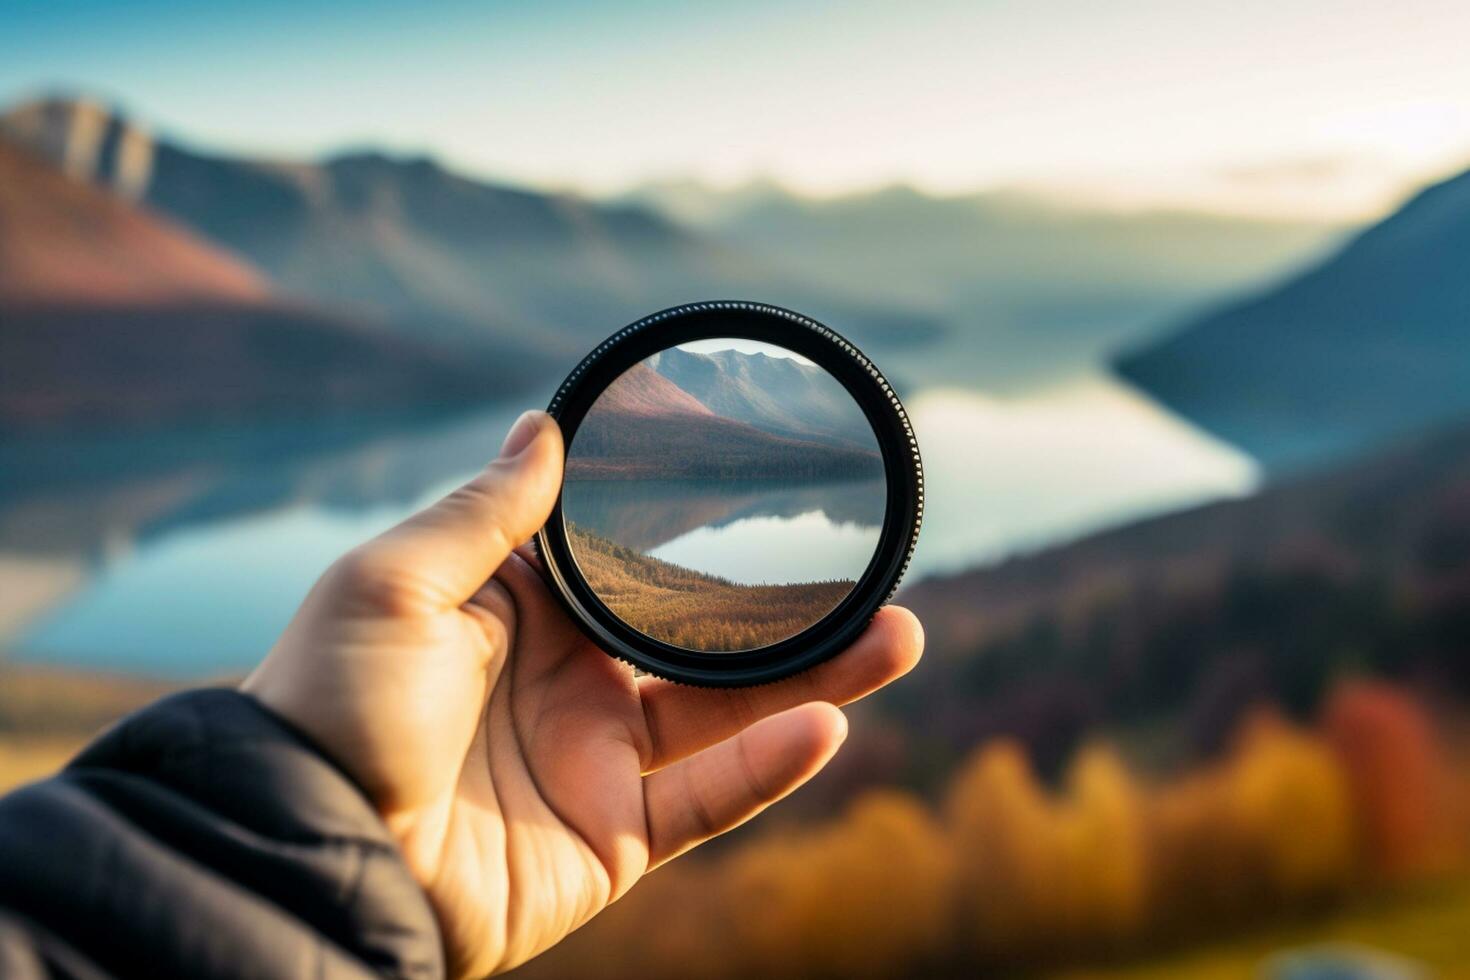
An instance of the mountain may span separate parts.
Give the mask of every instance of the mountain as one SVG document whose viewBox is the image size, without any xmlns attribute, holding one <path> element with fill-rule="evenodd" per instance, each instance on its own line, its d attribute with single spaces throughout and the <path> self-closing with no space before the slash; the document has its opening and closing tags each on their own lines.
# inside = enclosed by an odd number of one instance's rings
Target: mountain
<svg viewBox="0 0 1470 980">
<path fill-rule="evenodd" d="M 755 246 L 844 289 L 875 290 L 921 303 L 982 287 L 1000 301 L 1032 296 L 1038 285 L 1069 284 L 1069 290 L 1155 291 L 1171 287 L 1179 296 L 1268 275 L 1331 239 L 1335 226 L 1180 211 L 1113 211 L 1055 200 L 1036 193 L 1002 190 L 939 197 L 902 184 L 828 198 L 807 198 L 764 181 L 722 192 L 706 191 L 700 204 L 694 184 L 650 185 L 623 199 L 651 206 L 736 243 Z"/>
<path fill-rule="evenodd" d="M 1117 362 L 1118 372 L 1166 404 L 1247 451 L 1278 472 L 1329 461 L 1409 431 L 1470 414 L 1470 172 L 1426 189 L 1389 218 L 1361 234 L 1320 265 L 1271 289 L 1231 303 L 1185 324 L 1161 341 L 1122 355 Z"/>
<path fill-rule="evenodd" d="M 1201 302 L 1294 267 L 1334 241 L 1341 229 L 1331 225 L 1169 211 L 1118 212 L 1062 203 L 1031 193 L 1004 191 L 939 197 L 903 185 L 823 199 L 805 198 L 766 181 L 720 193 L 683 182 L 648 186 L 624 198 L 672 215 L 721 241 L 775 263 L 816 284 L 866 301 L 924 309 L 946 326 L 946 347 L 898 353 L 899 373 L 916 380 L 994 387 L 1021 384 L 1090 366 L 1122 344 L 1150 335 Z"/>
<path fill-rule="evenodd" d="M 170 223 L 143 212 L 118 196 L 70 179 L 42 161 L 0 139 L 0 434 L 32 435 L 70 429 L 122 429 L 334 413 L 350 408 L 385 411 L 412 405 L 463 404 L 483 398 L 489 378 L 448 356 L 348 317 L 275 298 L 261 273 Z"/>
<path fill-rule="evenodd" d="M 265 301 L 270 286 L 256 270 L 168 222 L 146 215 L 119 199 L 66 179 L 27 153 L 0 141 L 0 302 L 6 309 L 64 303 L 96 308 L 118 304 L 200 302 L 254 304 Z"/>
<path fill-rule="evenodd" d="M 842 385 L 820 367 L 787 357 L 729 349 L 706 353 L 670 348 L 648 359 L 649 366 L 719 414 L 775 434 L 870 449 L 876 442 L 866 418 Z"/>
<path fill-rule="evenodd" d="M 624 324 L 652 311 L 692 300 L 752 296 L 827 315 L 866 342 L 901 342 L 932 327 L 925 319 L 890 306 L 865 308 L 803 285 L 740 251 L 684 229 L 644 207 L 595 203 L 572 195 L 541 193 L 462 177 L 423 157 L 395 158 L 374 152 L 348 153 L 317 163 L 285 163 L 204 153 L 150 135 L 118 115 L 86 102 L 55 99 L 20 106 L 0 119 L 0 130 L 50 158 L 79 178 L 102 182 L 173 218 L 254 263 L 287 292 L 331 304 L 370 309 L 418 334 L 520 360 L 530 370 L 552 370 Z"/>
<path fill-rule="evenodd" d="M 881 457 L 874 451 L 784 437 L 719 414 L 645 364 L 637 364 L 617 379 L 600 397 L 579 426 L 568 452 L 567 473 L 570 480 L 618 480 L 636 478 L 767 479 L 803 477 L 838 478 L 867 477 L 881 474 Z"/>
<path fill-rule="evenodd" d="M 641 362 L 622 374 L 599 395 L 589 415 L 615 415 L 626 419 L 666 416 L 706 417 L 716 414 L 692 395 Z"/>
</svg>

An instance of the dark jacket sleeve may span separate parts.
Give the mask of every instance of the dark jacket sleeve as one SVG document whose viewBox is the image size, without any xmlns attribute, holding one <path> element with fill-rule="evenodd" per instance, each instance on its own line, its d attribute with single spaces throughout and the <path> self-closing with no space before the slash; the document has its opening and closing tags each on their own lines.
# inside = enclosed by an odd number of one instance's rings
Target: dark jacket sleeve
<svg viewBox="0 0 1470 980">
<path fill-rule="evenodd" d="M 170 697 L 121 722 L 80 754 L 61 774 L 0 799 L 0 978 L 38 977 L 441 977 L 444 971 L 440 938 L 427 899 L 410 875 L 377 815 L 356 785 L 300 735 L 246 695 L 226 690 L 200 690 Z"/>
</svg>

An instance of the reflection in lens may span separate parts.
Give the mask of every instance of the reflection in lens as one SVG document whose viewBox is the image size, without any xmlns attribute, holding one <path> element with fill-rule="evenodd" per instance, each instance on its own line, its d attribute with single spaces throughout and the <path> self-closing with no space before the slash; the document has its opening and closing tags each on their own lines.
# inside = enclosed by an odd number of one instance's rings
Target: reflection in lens
<svg viewBox="0 0 1470 980">
<path fill-rule="evenodd" d="M 751 340 L 707 340 L 662 351 L 628 370 L 602 393 L 578 428 L 569 451 L 562 507 L 573 554 L 588 585 L 620 619 L 649 636 L 695 651 L 732 652 L 765 646 L 797 634 L 826 615 L 850 592 L 875 552 L 887 495 L 878 443 L 862 411 L 839 382 L 818 366 L 784 349 Z"/>
</svg>

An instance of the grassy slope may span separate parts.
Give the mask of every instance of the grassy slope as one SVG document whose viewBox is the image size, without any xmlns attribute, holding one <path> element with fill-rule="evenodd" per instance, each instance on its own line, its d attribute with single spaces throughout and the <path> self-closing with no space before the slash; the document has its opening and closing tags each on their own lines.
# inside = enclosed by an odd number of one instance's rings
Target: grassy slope
<svg viewBox="0 0 1470 980">
<path fill-rule="evenodd" d="M 831 611 L 852 589 L 852 581 L 766 586 L 741 585 L 654 559 L 572 526 L 569 530 L 575 556 L 590 586 L 619 617 L 642 632 L 683 648 L 710 651 L 735 651 L 765 645 L 793 635 Z"/>
</svg>

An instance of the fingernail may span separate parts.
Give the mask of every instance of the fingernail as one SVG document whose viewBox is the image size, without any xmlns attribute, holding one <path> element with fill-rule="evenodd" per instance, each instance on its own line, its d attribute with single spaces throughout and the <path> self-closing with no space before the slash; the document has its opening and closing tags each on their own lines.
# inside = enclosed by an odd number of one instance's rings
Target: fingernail
<svg viewBox="0 0 1470 980">
<path fill-rule="evenodd" d="M 540 430 L 539 418 L 543 413 L 535 411 L 528 411 L 521 414 L 510 430 L 503 443 L 499 455 L 499 459 L 507 459 L 517 455 L 530 445 Z"/>
</svg>

